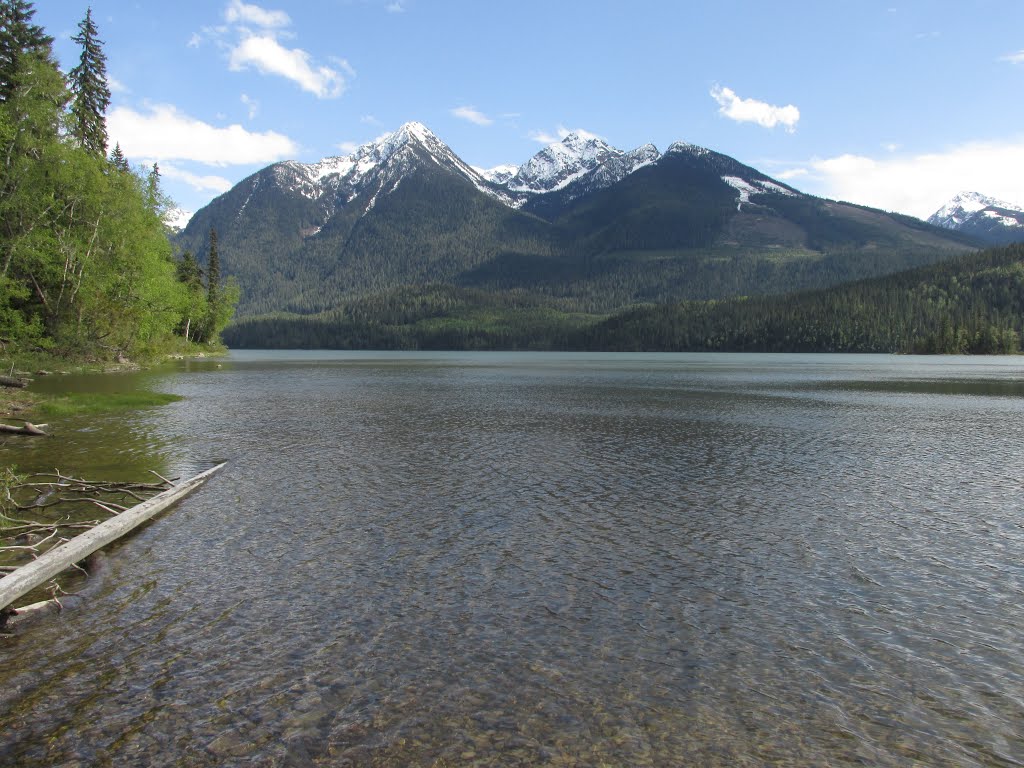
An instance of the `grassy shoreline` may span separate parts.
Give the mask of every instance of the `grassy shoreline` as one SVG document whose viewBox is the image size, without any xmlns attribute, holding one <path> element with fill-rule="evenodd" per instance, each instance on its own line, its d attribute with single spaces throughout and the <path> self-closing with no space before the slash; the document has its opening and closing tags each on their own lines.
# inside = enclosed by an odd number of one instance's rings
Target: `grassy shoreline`
<svg viewBox="0 0 1024 768">
<path fill-rule="evenodd" d="M 18 421 L 38 421 L 50 417 L 63 417 L 83 413 L 98 413 L 163 405 L 181 400 L 180 396 L 156 392 L 106 393 L 70 393 L 59 395 L 48 395 L 25 389 L 0 387 L 0 419 Z M 227 347 L 204 347 L 178 350 L 139 362 L 122 360 L 117 362 L 91 359 L 72 359 L 39 353 L 22 353 L 5 357 L 0 364 L 0 374 L 30 379 L 46 376 L 56 376 L 81 373 L 111 373 L 142 370 L 168 361 L 192 358 L 220 357 L 227 353 Z"/>
</svg>

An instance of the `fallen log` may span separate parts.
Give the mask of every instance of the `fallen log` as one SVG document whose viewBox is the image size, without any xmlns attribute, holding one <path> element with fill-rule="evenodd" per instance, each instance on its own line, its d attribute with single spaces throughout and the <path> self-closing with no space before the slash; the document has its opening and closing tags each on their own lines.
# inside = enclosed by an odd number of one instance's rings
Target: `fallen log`
<svg viewBox="0 0 1024 768">
<path fill-rule="evenodd" d="M 103 547 L 120 538 L 197 488 L 223 467 L 221 463 L 133 507 L 62 544 L 47 551 L 37 559 L 19 568 L 0 579 L 0 612 L 6 610 L 13 602 Z"/>
<path fill-rule="evenodd" d="M 0 423 L 0 433 L 19 434 L 33 436 L 47 436 L 47 434 L 42 428 L 47 426 L 46 424 L 36 425 L 26 422 L 20 427 Z"/>
<path fill-rule="evenodd" d="M 0 376 L 0 386 L 12 388 L 25 388 L 29 383 L 27 380 L 10 376 L 2 375 L 4 376 Z"/>
</svg>

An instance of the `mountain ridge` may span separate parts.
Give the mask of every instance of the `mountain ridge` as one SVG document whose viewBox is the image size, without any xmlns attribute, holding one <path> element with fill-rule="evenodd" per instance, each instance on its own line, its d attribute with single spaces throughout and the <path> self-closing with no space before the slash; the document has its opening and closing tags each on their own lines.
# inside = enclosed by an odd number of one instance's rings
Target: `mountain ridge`
<svg viewBox="0 0 1024 768">
<path fill-rule="evenodd" d="M 195 214 L 176 241 L 203 258 L 210 229 L 217 229 L 222 273 L 236 276 L 244 293 L 238 312 L 243 316 L 278 311 L 321 312 L 354 297 L 407 285 L 446 284 L 489 290 L 539 292 L 577 311 L 610 311 L 633 302 L 712 298 L 816 287 L 931 262 L 978 245 L 972 238 L 881 211 L 812 197 L 726 155 L 684 142 L 673 142 L 663 154 L 649 143 L 625 152 L 590 134 L 576 132 L 546 147 L 521 166 L 482 170 L 468 165 L 422 123 L 411 122 L 345 155 L 307 164 L 286 160 L 255 172 Z"/>
<path fill-rule="evenodd" d="M 928 223 L 955 231 L 965 233 L 976 237 L 988 244 L 1001 245 L 1024 241 L 1024 207 L 987 196 L 975 191 L 962 191 L 941 207 L 927 219 Z"/>
</svg>

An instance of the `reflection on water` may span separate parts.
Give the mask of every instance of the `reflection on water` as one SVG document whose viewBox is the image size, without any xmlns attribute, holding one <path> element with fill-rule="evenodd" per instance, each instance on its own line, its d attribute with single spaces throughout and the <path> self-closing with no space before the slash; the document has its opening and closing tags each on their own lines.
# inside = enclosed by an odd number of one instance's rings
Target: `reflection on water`
<svg viewBox="0 0 1024 768">
<path fill-rule="evenodd" d="M 223 456 L 232 462 L 211 484 L 119 548 L 89 605 L 0 640 L 0 763 L 32 765 L 394 765 L 1020 765 L 1024 760 L 1024 519 L 1020 494 L 1024 364 L 1014 360 L 708 355 L 247 355 L 142 377 L 138 384 L 185 395 L 183 402 L 106 421 L 29 451 L 16 462 L 79 462 L 89 472 L 153 456 L 171 472 L 187 473 Z"/>
</svg>

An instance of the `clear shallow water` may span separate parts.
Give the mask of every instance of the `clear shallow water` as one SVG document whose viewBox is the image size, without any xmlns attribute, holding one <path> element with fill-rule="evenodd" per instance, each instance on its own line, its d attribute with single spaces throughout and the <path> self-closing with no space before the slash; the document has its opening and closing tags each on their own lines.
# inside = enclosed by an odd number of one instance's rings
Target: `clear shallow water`
<svg viewBox="0 0 1024 768">
<path fill-rule="evenodd" d="M 149 386 L 187 396 L 182 403 L 115 418 L 64 425 L 63 439 L 0 448 L 0 459 L 22 466 L 138 467 L 182 474 L 226 458 L 230 465 L 200 492 L 117 548 L 87 605 L 0 640 L 0 763 L 16 765 L 911 765 L 1024 765 L 1024 505 L 1021 501 L 1024 418 L 1024 360 L 848 356 L 237 353 L 229 359 L 143 375 L 72 382 L 77 386 Z"/>
</svg>

